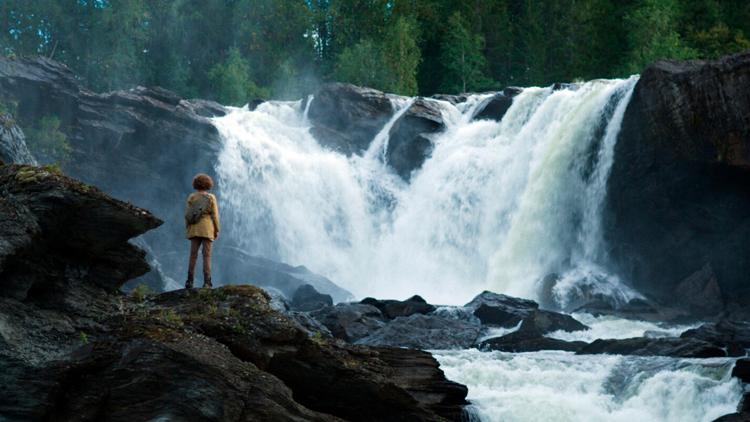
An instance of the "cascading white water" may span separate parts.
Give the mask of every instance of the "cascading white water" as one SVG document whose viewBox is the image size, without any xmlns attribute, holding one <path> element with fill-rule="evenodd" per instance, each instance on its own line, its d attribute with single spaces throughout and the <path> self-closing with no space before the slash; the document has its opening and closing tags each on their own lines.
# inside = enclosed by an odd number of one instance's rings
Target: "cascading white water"
<svg viewBox="0 0 750 422">
<path fill-rule="evenodd" d="M 367 295 L 402 298 L 417 292 L 433 303 L 460 304 L 484 289 L 535 298 L 538 280 L 552 271 L 563 276 L 555 293 L 564 302 L 566 294 L 595 279 L 601 291 L 625 300 L 636 295 L 606 271 L 606 251 L 601 240 L 601 211 L 614 146 L 624 112 L 637 77 L 624 80 L 597 80 L 580 85 L 577 89 L 526 88 L 518 95 L 501 122 L 470 120 L 484 96 L 474 96 L 458 107 L 440 101 L 447 128 L 434 139 L 434 151 L 407 184 L 382 163 L 390 127 L 408 107 L 412 99 L 394 100 L 394 116 L 375 139 L 367 153 L 348 157 L 321 147 L 311 134 L 300 103 L 264 103 L 254 111 L 237 109 L 214 121 L 225 142 L 217 167 L 227 235 L 230 241 L 251 253 L 297 265 L 301 264 L 334 280 L 360 297 Z"/>
<path fill-rule="evenodd" d="M 681 359 L 662 357 L 633 357 L 600 355 L 580 356 L 567 352 L 542 352 L 517 354 L 467 350 L 434 352 L 448 378 L 469 386 L 469 399 L 473 405 L 472 414 L 483 422 L 543 421 L 610 422 L 709 422 L 725 414 L 734 412 L 743 392 L 738 380 L 730 376 L 733 360 L 724 358 L 706 359 Z"/>
</svg>

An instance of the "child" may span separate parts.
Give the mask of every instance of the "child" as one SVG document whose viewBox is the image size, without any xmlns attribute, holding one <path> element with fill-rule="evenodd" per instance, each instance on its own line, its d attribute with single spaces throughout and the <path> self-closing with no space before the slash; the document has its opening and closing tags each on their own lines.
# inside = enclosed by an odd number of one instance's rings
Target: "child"
<svg viewBox="0 0 750 422">
<path fill-rule="evenodd" d="M 186 230 L 186 237 L 190 240 L 191 244 L 188 273 L 185 289 L 193 288 L 194 272 L 199 248 L 203 247 L 203 258 L 204 288 L 212 288 L 211 273 L 211 256 L 212 242 L 218 238 L 220 229 L 217 200 L 215 196 L 208 192 L 213 186 L 213 181 L 208 175 L 200 173 L 194 177 L 192 183 L 193 187 L 196 191 L 189 195 L 185 214 Z"/>
</svg>

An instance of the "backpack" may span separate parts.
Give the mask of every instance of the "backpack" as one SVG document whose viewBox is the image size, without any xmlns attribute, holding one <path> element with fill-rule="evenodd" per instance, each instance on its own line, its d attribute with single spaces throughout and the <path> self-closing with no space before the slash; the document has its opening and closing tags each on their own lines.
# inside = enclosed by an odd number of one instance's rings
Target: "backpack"
<svg viewBox="0 0 750 422">
<path fill-rule="evenodd" d="M 200 194 L 189 204 L 186 210 L 185 215 L 185 219 L 186 223 L 190 225 L 197 224 L 203 215 L 210 213 L 211 203 L 211 198 L 206 194 Z"/>
</svg>

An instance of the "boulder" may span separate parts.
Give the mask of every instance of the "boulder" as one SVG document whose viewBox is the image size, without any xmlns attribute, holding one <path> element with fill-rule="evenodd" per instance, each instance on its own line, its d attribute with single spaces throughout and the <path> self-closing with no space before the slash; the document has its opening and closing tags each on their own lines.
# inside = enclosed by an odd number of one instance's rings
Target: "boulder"
<svg viewBox="0 0 750 422">
<path fill-rule="evenodd" d="M 513 333 L 500 337 L 492 338 L 484 341 L 478 346 L 483 350 L 493 350 L 516 353 L 525 352 L 531 352 L 547 350 L 558 350 L 576 352 L 585 347 L 587 343 L 580 341 L 567 341 L 535 335 L 525 332 L 519 330 Z"/>
<path fill-rule="evenodd" d="M 382 312 L 383 316 L 389 319 L 393 319 L 402 316 L 406 317 L 415 314 L 427 314 L 436 310 L 435 306 L 428 304 L 420 295 L 416 295 L 403 301 L 391 300 L 380 300 L 369 297 L 362 300 L 360 303 L 370 305 L 376 307 Z"/>
<path fill-rule="evenodd" d="M 697 328 L 688 330 L 681 334 L 680 338 L 687 339 L 696 339 L 712 343 L 727 349 L 730 356 L 743 356 L 746 354 L 745 349 L 750 348 L 750 322 L 723 319 L 715 323 L 710 323 L 704 324 Z"/>
<path fill-rule="evenodd" d="M 520 91 L 507 90 L 502 92 L 497 93 L 483 101 L 478 107 L 472 119 L 475 120 L 490 120 L 501 121 L 505 114 L 512 104 L 514 96 L 518 94 Z"/>
<path fill-rule="evenodd" d="M 723 348 L 705 341 L 689 338 L 651 338 L 640 337 L 625 339 L 598 339 L 577 351 L 577 354 L 613 354 L 647 356 L 665 356 L 691 358 L 725 357 L 726 353 Z"/>
<path fill-rule="evenodd" d="M 311 316 L 328 328 L 334 337 L 352 343 L 371 334 L 381 328 L 385 325 L 385 319 L 380 310 L 373 306 L 364 304 L 354 303 L 339 303 L 339 304 L 312 312 Z"/>
<path fill-rule="evenodd" d="M 555 331 L 576 331 L 585 330 L 589 328 L 568 315 L 542 310 L 536 310 L 521 322 L 519 329 L 503 336 L 489 339 L 481 342 L 480 348 L 484 349 L 511 352 L 526 352 L 546 350 L 578 351 L 588 344 L 581 341 L 572 341 L 572 342 L 545 337 L 545 334 Z"/>
<path fill-rule="evenodd" d="M 464 306 L 473 311 L 474 315 L 480 319 L 483 324 L 487 324 L 496 325 L 504 327 L 513 327 L 522 320 L 528 317 L 538 309 L 538 304 L 532 300 L 517 298 L 487 291 L 483 291 L 470 302 Z"/>
<path fill-rule="evenodd" d="M 380 91 L 343 83 L 330 83 L 324 85 L 314 94 L 312 102 L 309 107 L 308 117 L 312 125 L 311 132 L 321 145 L 348 155 L 361 153 L 366 150 L 375 136 L 393 114 L 393 108 L 387 95 Z"/>
<path fill-rule="evenodd" d="M 333 305 L 333 301 L 330 295 L 319 293 L 313 286 L 306 284 L 297 289 L 292 297 L 291 306 L 292 310 L 296 311 L 309 312 Z"/>
<path fill-rule="evenodd" d="M 644 70 L 635 88 L 622 122 L 607 189 L 605 220 L 607 242 L 614 247 L 610 252 L 620 275 L 631 282 L 638 291 L 655 295 L 667 304 L 675 304 L 679 298 L 674 293 L 678 284 L 707 265 L 711 267 L 721 291 L 729 298 L 745 287 L 750 269 L 750 190 L 750 96 L 750 51 L 712 61 L 659 61 Z"/>
<path fill-rule="evenodd" d="M 424 350 L 449 349 L 465 349 L 474 346 L 481 330 L 481 324 L 433 315 L 414 314 L 409 316 L 398 317 L 388 323 L 383 327 L 356 342 L 358 344 L 373 346 L 382 346 L 401 347 Z"/>
<path fill-rule="evenodd" d="M 386 161 L 391 168 L 405 180 L 409 180 L 412 172 L 420 168 L 431 152 L 433 146 L 431 138 L 435 134 L 443 130 L 445 126 L 442 115 L 441 103 L 427 98 L 418 97 L 409 108 L 391 127 L 386 153 Z"/>
</svg>

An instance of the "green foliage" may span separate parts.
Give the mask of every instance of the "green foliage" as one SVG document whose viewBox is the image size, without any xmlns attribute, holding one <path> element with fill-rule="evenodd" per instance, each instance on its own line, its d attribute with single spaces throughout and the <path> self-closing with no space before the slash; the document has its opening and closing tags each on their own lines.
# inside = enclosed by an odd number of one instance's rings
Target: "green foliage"
<svg viewBox="0 0 750 422">
<path fill-rule="evenodd" d="M 675 0 L 645 0 L 642 5 L 626 16 L 627 26 L 632 28 L 629 34 L 630 53 L 624 67 L 625 72 L 637 73 L 651 62 L 661 59 L 684 59 L 698 56 L 697 52 L 686 45 L 677 30 L 678 4 Z"/>
<path fill-rule="evenodd" d="M 49 115 L 41 118 L 36 125 L 24 129 L 27 145 L 36 158 L 41 162 L 64 164 L 70 160 L 72 152 L 72 148 L 65 134 L 61 129 L 61 121 L 57 116 Z"/>
<path fill-rule="evenodd" d="M 250 68 L 246 59 L 244 59 L 237 48 L 231 48 L 228 53 L 226 59 L 212 67 L 208 74 L 208 79 L 213 90 L 213 97 L 224 104 L 238 106 L 246 104 L 250 99 L 263 98 L 269 97 L 267 91 L 257 87 L 250 77 Z"/>
<path fill-rule="evenodd" d="M 238 106 L 253 98 L 299 98 L 312 92 L 321 81 L 342 80 L 404 94 L 432 94 L 439 90 L 453 92 L 517 85 L 544 85 L 557 81 L 626 76 L 661 58 L 712 58 L 750 48 L 750 3 L 746 0 L 343 0 L 123 0 L 72 1 L 52 0 L 5 0 L 0 3 L 0 53 L 9 57 L 41 55 L 65 62 L 87 87 L 100 91 L 128 88 L 138 84 L 163 86 L 185 97 L 210 98 Z"/>
<path fill-rule="evenodd" d="M 80 342 L 84 345 L 88 344 L 89 340 L 88 336 L 85 332 L 81 331 L 79 334 Z"/>
<path fill-rule="evenodd" d="M 484 46 L 484 39 L 482 35 L 473 33 L 470 28 L 468 23 L 459 12 L 455 12 L 448 20 L 449 30 L 446 35 L 443 45 L 442 63 L 444 68 L 442 89 L 449 92 L 465 92 L 487 88 L 491 83 L 490 79 L 486 76 L 487 62 L 483 52 Z"/>
</svg>

